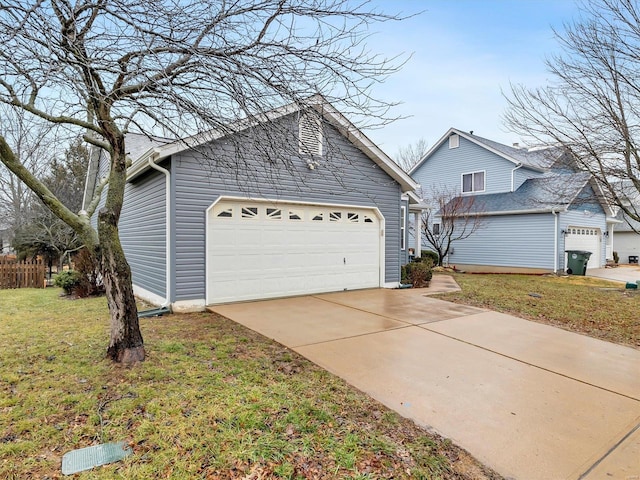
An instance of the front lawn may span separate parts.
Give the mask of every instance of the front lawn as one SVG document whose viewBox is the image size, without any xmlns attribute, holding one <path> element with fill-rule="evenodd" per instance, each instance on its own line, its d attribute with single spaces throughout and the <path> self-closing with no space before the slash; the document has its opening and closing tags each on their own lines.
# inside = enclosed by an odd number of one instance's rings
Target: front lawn
<svg viewBox="0 0 640 480">
<path fill-rule="evenodd" d="M 626 290 L 622 284 L 587 277 L 573 276 L 568 277 L 494 274 L 455 274 L 455 279 L 463 291 L 439 296 L 445 300 L 487 308 L 544 323 L 550 324 L 605 340 L 640 348 L 640 293 L 636 290 Z"/>
<path fill-rule="evenodd" d="M 129 369 L 114 365 L 104 358 L 108 337 L 108 315 L 104 298 L 71 301 L 58 296 L 59 290 L 26 290 L 0 290 L 0 479 L 61 478 L 61 456 L 68 451 L 105 442 L 126 440 L 135 453 L 125 461 L 85 472 L 73 478 L 110 479 L 153 479 L 157 478 L 248 479 L 423 478 L 464 479 L 498 478 L 453 444 L 423 430 L 289 350 L 222 317 L 211 314 L 174 315 L 140 320 L 148 355 L 147 362 Z"/>
</svg>

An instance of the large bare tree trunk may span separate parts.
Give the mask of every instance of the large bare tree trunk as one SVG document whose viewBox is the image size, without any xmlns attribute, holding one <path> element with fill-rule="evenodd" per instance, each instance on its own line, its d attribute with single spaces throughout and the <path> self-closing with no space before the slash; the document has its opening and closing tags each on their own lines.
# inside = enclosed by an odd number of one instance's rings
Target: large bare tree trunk
<svg viewBox="0 0 640 480">
<path fill-rule="evenodd" d="M 112 123 L 106 122 L 105 131 L 112 135 L 109 142 L 112 146 L 110 179 L 104 207 L 98 213 L 98 236 L 100 240 L 100 262 L 111 319 L 111 334 L 107 355 L 116 362 L 129 363 L 144 361 L 145 352 L 137 314 L 137 308 L 133 291 L 130 266 L 127 261 L 119 238 L 118 223 L 123 204 L 126 179 L 126 160 L 124 136 Z"/>
<path fill-rule="evenodd" d="M 134 294 L 132 288 L 131 271 L 120 243 L 117 227 L 108 212 L 100 211 L 98 231 L 101 241 L 101 268 L 110 314 L 110 342 L 107 351 L 108 357 L 114 361 L 128 364 L 137 362 L 144 361 L 145 355 L 142 336 L 140 331 Z"/>
</svg>

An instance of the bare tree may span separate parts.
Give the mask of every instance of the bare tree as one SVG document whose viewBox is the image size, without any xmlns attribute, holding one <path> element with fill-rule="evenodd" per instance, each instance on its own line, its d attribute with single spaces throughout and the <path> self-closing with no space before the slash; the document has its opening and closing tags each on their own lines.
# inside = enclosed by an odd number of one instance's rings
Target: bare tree
<svg viewBox="0 0 640 480">
<path fill-rule="evenodd" d="M 50 147 L 54 140 L 49 134 L 51 129 L 46 124 L 29 122 L 20 112 L 8 106 L 0 104 L 0 136 L 4 137 L 12 144 L 16 156 L 22 159 L 25 166 L 37 176 L 40 177 L 46 172 L 55 151 Z M 32 217 L 30 209 L 34 195 L 17 176 L 0 164 L 0 225 L 9 231 L 12 239 L 19 228 Z"/>
<path fill-rule="evenodd" d="M 77 233 L 42 204 L 40 200 L 34 197 L 30 199 L 26 207 L 30 212 L 30 216 L 22 221 L 21 225 L 16 228 L 13 246 L 19 257 L 34 257 L 39 255 L 43 256 L 49 265 L 50 271 L 53 262 L 57 262 L 60 272 L 65 258 L 70 261 L 70 254 L 81 249 L 82 243 Z M 89 151 L 82 139 L 77 137 L 67 149 L 61 159 L 54 157 L 47 167 L 47 171 L 40 179 L 49 190 L 68 208 L 73 211 L 80 211 L 82 204 L 87 168 L 89 161 Z"/>
<path fill-rule="evenodd" d="M 420 138 L 415 142 L 406 146 L 399 148 L 396 154 L 396 161 L 405 171 L 409 171 L 413 167 L 425 156 L 429 149 L 428 144 L 425 138 Z"/>
<path fill-rule="evenodd" d="M 574 160 L 578 168 L 593 175 L 610 203 L 622 209 L 630 219 L 638 221 L 640 217 L 637 203 L 627 201 L 630 193 L 624 191 L 623 186 L 630 187 L 637 194 L 640 190 L 640 88 L 637 72 L 640 66 L 640 5 L 634 0 L 586 0 L 581 5 L 581 19 L 564 27 L 564 31 L 555 32 L 563 53 L 548 59 L 546 63 L 552 78 L 550 85 L 537 88 L 528 88 L 524 86 L 512 86 L 505 121 L 509 128 L 536 142 L 563 146 Z"/>
<path fill-rule="evenodd" d="M 118 236 L 118 222 L 122 209 L 128 162 L 125 135 L 129 130 L 166 134 L 179 138 L 215 131 L 217 135 L 232 131 L 230 125 L 261 119 L 264 112 L 287 103 L 302 104 L 310 95 L 319 93 L 346 113 L 359 113 L 384 124 L 389 105 L 373 99 L 370 88 L 398 67 L 370 53 L 364 44 L 371 24 L 397 18 L 373 11 L 365 3 L 342 0 L 238 0 L 233 2 L 160 0 L 153 2 L 137 0 L 4 0 L 0 10 L 0 101 L 73 132 L 84 133 L 84 140 L 105 151 L 111 164 L 108 176 L 100 184 L 85 211 L 75 212 L 66 207 L 22 162 L 6 138 L 0 136 L 0 160 L 38 196 L 51 211 L 74 229 L 92 254 L 100 261 L 111 317 L 111 338 L 107 353 L 114 361 L 129 362 L 143 361 L 145 355 L 132 288 L 131 273 Z M 97 230 L 89 222 L 99 204 L 104 189 L 104 202 L 97 214 Z"/>
<path fill-rule="evenodd" d="M 484 210 L 481 200 L 475 196 L 462 196 L 456 191 L 444 187 L 438 188 L 434 187 L 429 197 L 424 200 L 430 207 L 422 213 L 422 233 L 427 242 L 438 254 L 438 265 L 442 266 L 445 259 L 449 254 L 455 242 L 468 238 L 480 229 L 484 223 L 484 218 L 482 214 Z"/>
</svg>

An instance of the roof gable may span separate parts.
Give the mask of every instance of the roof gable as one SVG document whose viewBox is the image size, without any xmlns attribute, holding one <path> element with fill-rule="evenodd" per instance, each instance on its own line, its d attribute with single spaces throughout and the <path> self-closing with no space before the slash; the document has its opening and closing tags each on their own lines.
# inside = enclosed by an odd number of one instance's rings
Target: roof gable
<svg viewBox="0 0 640 480">
<path fill-rule="evenodd" d="M 413 174 L 417 170 L 448 140 L 452 134 L 456 134 L 465 139 L 507 160 L 516 166 L 523 166 L 541 172 L 545 171 L 553 166 L 562 154 L 562 150 L 556 148 L 538 149 L 533 149 L 517 148 L 504 145 L 454 128 L 450 128 L 429 150 L 421 160 L 413 167 L 409 170 L 409 174 Z"/>
<path fill-rule="evenodd" d="M 400 184 L 403 192 L 414 191 L 418 186 L 412 178 L 362 132 L 320 95 L 311 98 L 303 105 L 291 104 L 268 112 L 254 119 L 240 121 L 230 126 L 225 132 L 217 131 L 211 131 L 171 142 L 162 144 L 162 140 L 156 139 L 150 142 L 147 149 L 139 154 L 137 158 L 132 155 L 133 163 L 128 172 L 128 178 L 133 179 L 150 168 L 149 161 L 156 163 L 170 156 L 225 137 L 232 134 L 241 132 L 256 125 L 274 121 L 286 115 L 308 109 L 313 109 L 319 113 L 323 119 L 336 128 L 340 134 L 346 138 L 392 178 Z"/>
</svg>

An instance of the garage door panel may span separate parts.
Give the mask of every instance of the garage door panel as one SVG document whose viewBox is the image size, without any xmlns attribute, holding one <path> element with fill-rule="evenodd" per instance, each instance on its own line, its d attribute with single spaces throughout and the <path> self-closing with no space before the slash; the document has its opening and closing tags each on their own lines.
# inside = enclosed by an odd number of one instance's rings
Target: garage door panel
<svg viewBox="0 0 640 480">
<path fill-rule="evenodd" d="M 587 264 L 587 268 L 600 268 L 601 236 L 601 231 L 599 228 L 579 226 L 571 226 L 566 229 L 565 244 L 565 250 L 579 250 L 588 251 L 592 253 Z"/>
<path fill-rule="evenodd" d="M 209 212 L 207 243 L 207 302 L 212 303 L 225 302 L 380 286 L 380 224 L 373 210 L 357 208 L 293 205 L 269 205 L 236 201 L 222 201 Z"/>
</svg>

